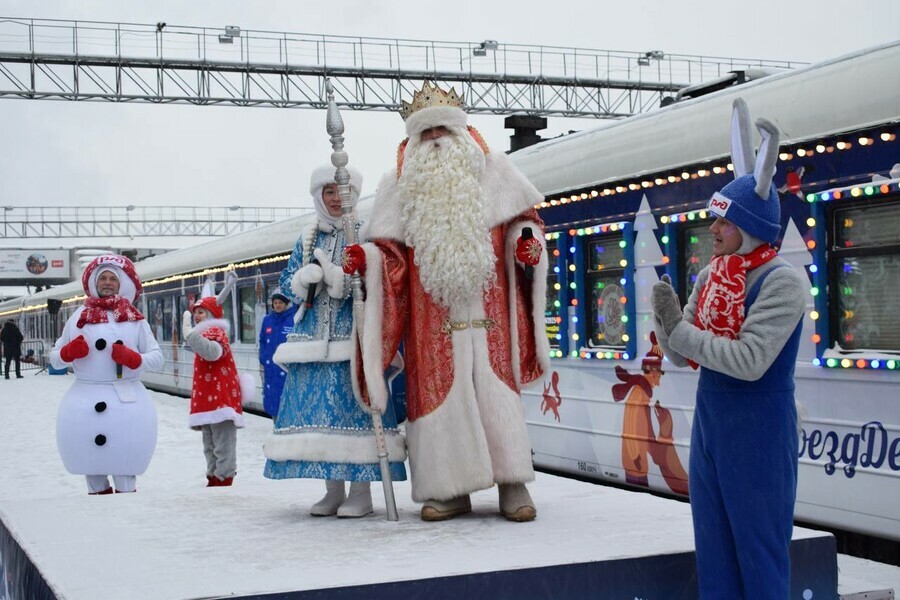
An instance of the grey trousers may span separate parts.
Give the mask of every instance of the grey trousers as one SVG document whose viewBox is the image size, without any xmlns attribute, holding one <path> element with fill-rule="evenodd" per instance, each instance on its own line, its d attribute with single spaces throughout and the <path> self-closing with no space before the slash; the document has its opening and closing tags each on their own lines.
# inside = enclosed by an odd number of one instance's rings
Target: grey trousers
<svg viewBox="0 0 900 600">
<path fill-rule="evenodd" d="M 229 420 L 214 424 L 201 426 L 204 453 L 207 464 L 207 476 L 216 476 L 220 481 L 234 476 L 236 472 L 236 428 L 234 422 Z"/>
</svg>

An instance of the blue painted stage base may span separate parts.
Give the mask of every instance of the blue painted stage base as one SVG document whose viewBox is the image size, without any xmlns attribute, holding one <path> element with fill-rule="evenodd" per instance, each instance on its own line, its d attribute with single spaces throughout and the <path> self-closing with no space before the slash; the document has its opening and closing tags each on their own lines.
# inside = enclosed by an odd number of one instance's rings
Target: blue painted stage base
<svg viewBox="0 0 900 600">
<path fill-rule="evenodd" d="M 491 572 L 338 588 L 244 596 L 228 596 L 233 599 L 256 600 L 386 600 L 426 598 L 432 600 L 468 598 L 477 599 L 520 599 L 639 598 L 643 600 L 694 599 L 698 597 L 694 554 L 690 552 L 615 560 Z M 837 600 L 837 563 L 835 539 L 824 533 L 823 536 L 794 540 L 791 547 L 792 567 L 791 599 Z M 43 576 L 4 525 L 0 523 L 0 600 L 49 600 L 55 598 Z M 365 560 L 365 552 L 360 552 L 360 560 Z"/>
</svg>

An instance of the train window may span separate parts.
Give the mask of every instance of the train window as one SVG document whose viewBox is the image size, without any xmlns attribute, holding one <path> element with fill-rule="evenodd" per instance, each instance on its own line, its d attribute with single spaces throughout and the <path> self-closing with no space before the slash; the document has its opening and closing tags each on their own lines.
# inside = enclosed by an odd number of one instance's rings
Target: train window
<svg viewBox="0 0 900 600">
<path fill-rule="evenodd" d="M 624 350 L 626 346 L 626 293 L 623 283 L 625 272 L 624 266 L 625 262 L 624 239 L 622 233 L 589 237 L 587 243 L 585 284 L 588 291 L 587 322 L 588 346 L 592 348 L 604 348 L 612 350 Z"/>
<path fill-rule="evenodd" d="M 544 240 L 549 264 L 547 279 L 547 288 L 545 312 L 545 328 L 551 348 L 559 348 L 561 336 L 560 332 L 561 328 L 560 293 L 561 280 L 559 271 L 565 266 L 560 267 L 558 240 Z M 565 276 L 561 279 L 565 282 Z"/>
<path fill-rule="evenodd" d="M 145 315 L 152 332 L 158 342 L 171 341 L 174 321 L 173 320 L 173 311 L 174 305 L 172 297 L 168 296 L 158 295 L 155 297 L 147 298 L 147 305 L 148 309 Z"/>
<path fill-rule="evenodd" d="M 709 264 L 712 254 L 712 235 L 709 230 L 711 221 L 683 226 L 680 230 L 680 275 L 679 290 L 682 294 L 681 298 L 683 305 L 690 296 L 696 283 L 700 271 Z"/>
<path fill-rule="evenodd" d="M 900 210 L 900 202 L 886 203 L 877 203 L 835 209 L 832 216 L 832 240 L 830 246 L 830 280 L 834 285 L 829 286 L 830 294 L 832 341 L 845 350 L 900 351 L 900 321 L 896 317 L 900 304 Z"/>
<path fill-rule="evenodd" d="M 145 300 L 147 307 L 144 313 L 146 319 L 154 336 L 158 341 L 162 339 L 161 306 L 160 308 L 158 298 L 154 298 L 146 297 Z"/>
<path fill-rule="evenodd" d="M 246 286 L 238 289 L 238 294 L 241 308 L 240 315 L 240 342 L 252 344 L 255 343 L 257 334 L 256 327 L 256 290 L 254 286 Z"/>
</svg>

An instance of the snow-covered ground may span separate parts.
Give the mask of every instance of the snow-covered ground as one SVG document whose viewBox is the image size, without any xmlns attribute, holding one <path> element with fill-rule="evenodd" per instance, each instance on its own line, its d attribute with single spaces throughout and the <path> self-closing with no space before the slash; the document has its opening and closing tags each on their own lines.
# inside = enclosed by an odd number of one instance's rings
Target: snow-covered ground
<svg viewBox="0 0 900 600">
<path fill-rule="evenodd" d="M 272 421 L 250 415 L 238 438 L 238 473 L 233 488 L 205 488 L 205 466 L 199 434 L 187 428 L 187 400 L 153 392 L 159 417 L 159 440 L 148 473 L 138 478 L 138 493 L 88 498 L 82 477 L 65 472 L 55 447 L 55 416 L 58 403 L 73 377 L 26 374 L 26 378 L 0 381 L 0 513 L 23 545 L 31 544 L 32 561 L 47 568 L 55 591 L 66 598 L 98 598 L 98 591 L 124 586 L 132 598 L 193 597 L 285 591 L 418 578 L 424 573 L 448 575 L 557 564 L 582 562 L 629 557 L 651 547 L 658 554 L 693 550 L 688 505 L 680 502 L 540 474 L 531 489 L 538 508 L 538 520 L 530 524 L 507 523 L 497 514 L 496 489 L 473 494 L 474 515 L 438 525 L 421 522 L 406 481 L 395 485 L 400 522 L 385 522 L 381 488 L 373 484 L 376 515 L 353 521 L 310 517 L 307 508 L 325 492 L 321 480 L 270 481 L 264 478 L 262 446 Z M 839 556 L 841 593 L 900 587 L 900 568 Z M 643 527 L 637 531 L 620 516 L 639 513 Z M 143 588 L 132 583 L 152 581 L 152 587 Z"/>
</svg>

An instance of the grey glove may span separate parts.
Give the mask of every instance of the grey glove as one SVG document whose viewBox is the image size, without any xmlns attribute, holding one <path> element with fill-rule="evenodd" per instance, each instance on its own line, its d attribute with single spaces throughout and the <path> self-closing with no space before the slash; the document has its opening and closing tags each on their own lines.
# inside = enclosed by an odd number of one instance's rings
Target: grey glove
<svg viewBox="0 0 900 600">
<path fill-rule="evenodd" d="M 200 331 L 194 330 L 184 339 L 195 353 L 205 360 L 210 361 L 218 360 L 222 355 L 224 351 L 221 345 L 203 336 Z"/>
<path fill-rule="evenodd" d="M 668 275 L 663 274 L 661 281 L 656 283 L 653 287 L 651 297 L 651 303 L 656 320 L 664 329 L 666 336 L 670 336 L 672 332 L 683 319 L 683 313 L 676 293 L 671 284 L 671 280 Z"/>
</svg>

